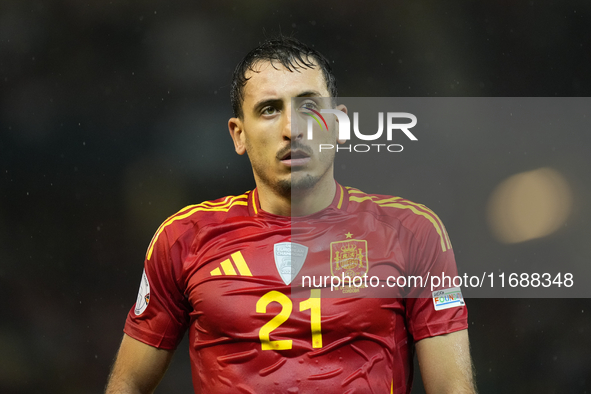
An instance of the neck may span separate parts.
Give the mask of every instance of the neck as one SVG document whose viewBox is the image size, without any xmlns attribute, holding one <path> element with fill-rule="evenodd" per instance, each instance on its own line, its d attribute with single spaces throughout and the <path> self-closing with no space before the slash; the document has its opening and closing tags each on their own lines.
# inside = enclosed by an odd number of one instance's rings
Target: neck
<svg viewBox="0 0 591 394">
<path fill-rule="evenodd" d="M 331 176 L 328 180 L 319 182 L 310 188 L 298 190 L 293 190 L 286 195 L 279 194 L 273 189 L 265 185 L 257 185 L 258 194 L 261 207 L 265 211 L 276 215 L 296 217 L 310 215 L 326 208 L 332 203 L 336 192 L 336 184 Z"/>
</svg>

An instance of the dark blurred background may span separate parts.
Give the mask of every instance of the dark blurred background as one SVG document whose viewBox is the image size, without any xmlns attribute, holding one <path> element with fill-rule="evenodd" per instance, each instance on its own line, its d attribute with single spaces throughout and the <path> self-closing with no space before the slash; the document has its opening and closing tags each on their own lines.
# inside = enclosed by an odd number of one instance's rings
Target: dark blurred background
<svg viewBox="0 0 591 394">
<path fill-rule="evenodd" d="M 259 42 L 278 33 L 292 34 L 323 52 L 333 63 L 341 96 L 428 97 L 589 96 L 591 92 L 591 4 L 587 2 L 498 1 L 494 2 L 284 2 L 263 0 L 246 2 L 146 1 L 0 0 L 0 389 L 1 393 L 101 393 L 121 337 L 125 316 L 136 299 L 145 251 L 155 230 L 164 219 L 186 205 L 251 189 L 254 185 L 247 158 L 236 156 L 225 125 L 230 116 L 229 85 L 234 65 Z M 591 149 L 589 130 L 569 130 L 566 138 L 558 123 L 555 133 L 537 133 L 533 127 L 500 140 L 490 134 L 448 141 L 455 153 L 443 150 L 421 166 L 405 166 L 405 156 L 398 156 L 392 170 L 392 193 L 424 203 L 440 214 L 451 236 L 460 269 L 467 270 L 473 260 L 502 264 L 521 261 L 520 269 L 531 272 L 538 258 L 550 256 L 558 267 L 567 260 L 590 265 L 589 220 Z M 591 393 L 591 304 L 588 299 L 471 299 L 469 303 L 472 350 L 481 393 Z M 549 233 L 523 239 L 502 237 L 488 215 L 498 185 L 515 174 L 549 168 L 554 187 L 567 190 L 568 206 L 559 224 Z M 157 392 L 192 392 L 186 342 L 177 352 L 174 362 Z M 415 160 L 425 154 L 417 144 L 406 158 Z M 437 182 L 421 182 L 422 176 L 438 170 Z M 423 390 L 417 376 L 417 394 Z"/>
</svg>

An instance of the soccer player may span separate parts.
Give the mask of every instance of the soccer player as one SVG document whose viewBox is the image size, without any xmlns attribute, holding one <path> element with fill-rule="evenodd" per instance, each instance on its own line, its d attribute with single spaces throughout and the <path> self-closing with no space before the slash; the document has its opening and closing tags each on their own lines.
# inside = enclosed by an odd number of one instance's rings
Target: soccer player
<svg viewBox="0 0 591 394">
<path fill-rule="evenodd" d="M 410 393 L 414 352 L 416 352 L 427 393 L 475 393 L 467 332 L 467 310 L 464 304 L 446 308 L 430 297 L 419 297 L 419 289 L 407 288 L 389 298 L 372 297 L 364 287 L 340 286 L 327 296 L 331 289 L 301 289 L 305 296 L 295 298 L 291 286 L 296 274 L 304 272 L 326 275 L 394 274 L 419 276 L 457 273 L 450 241 L 439 218 L 424 206 L 396 197 L 369 194 L 337 184 L 333 175 L 334 150 L 319 151 L 314 145 L 337 143 L 335 120 L 325 117 L 330 125 L 326 130 L 316 130 L 313 140 L 308 140 L 292 115 L 292 97 L 300 98 L 302 111 L 317 109 L 322 97 L 336 97 L 336 85 L 328 61 L 318 52 L 292 38 L 281 37 L 267 41 L 249 53 L 235 69 L 232 86 L 232 103 L 235 116 L 227 122 L 238 155 L 248 153 L 257 188 L 245 193 L 187 207 L 167 219 L 156 232 L 148 248 L 138 298 L 127 319 L 122 342 L 107 387 L 107 393 L 151 393 L 159 383 L 182 336 L 189 329 L 191 365 L 195 392 L 206 394 L 245 393 Z"/>
</svg>

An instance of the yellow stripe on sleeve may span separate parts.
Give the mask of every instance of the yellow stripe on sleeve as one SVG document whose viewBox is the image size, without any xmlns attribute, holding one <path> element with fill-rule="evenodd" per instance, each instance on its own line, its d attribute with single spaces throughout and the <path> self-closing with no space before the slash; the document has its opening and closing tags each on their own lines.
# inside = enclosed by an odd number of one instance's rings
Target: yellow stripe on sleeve
<svg viewBox="0 0 591 394">
<path fill-rule="evenodd" d="M 213 269 L 215 270 L 210 271 L 210 274 L 213 276 L 218 276 L 222 275 L 221 272 L 220 268 L 219 267 L 217 268 Z"/>
</svg>

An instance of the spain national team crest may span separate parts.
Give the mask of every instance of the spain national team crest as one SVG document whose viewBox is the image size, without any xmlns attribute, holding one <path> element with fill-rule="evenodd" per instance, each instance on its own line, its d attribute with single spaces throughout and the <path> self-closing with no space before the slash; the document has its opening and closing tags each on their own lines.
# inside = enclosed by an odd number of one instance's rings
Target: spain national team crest
<svg viewBox="0 0 591 394">
<path fill-rule="evenodd" d="M 368 257 L 368 246 L 366 240 L 348 239 L 348 240 L 332 242 L 330 245 L 331 251 L 331 275 L 341 277 L 350 277 L 352 280 L 355 276 L 362 277 L 367 274 L 369 268 Z"/>
<path fill-rule="evenodd" d="M 289 285 L 301 269 L 304 264 L 308 251 L 308 247 L 300 244 L 289 242 L 282 242 L 274 245 L 274 257 L 277 270 L 285 284 Z"/>
</svg>

